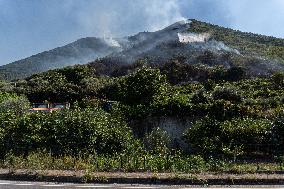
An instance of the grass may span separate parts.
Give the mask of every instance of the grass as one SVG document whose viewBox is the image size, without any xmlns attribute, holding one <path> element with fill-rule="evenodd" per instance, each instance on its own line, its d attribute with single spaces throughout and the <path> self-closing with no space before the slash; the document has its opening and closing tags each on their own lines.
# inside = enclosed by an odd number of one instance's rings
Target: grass
<svg viewBox="0 0 284 189">
<path fill-rule="evenodd" d="M 263 172 L 272 172 L 284 170 L 283 162 L 263 163 L 254 163 L 238 162 L 234 163 L 229 161 L 223 161 L 210 159 L 205 161 L 201 156 L 170 156 L 162 157 L 157 155 L 155 156 L 148 156 L 141 159 L 132 157 L 123 159 L 124 155 L 118 155 L 114 157 L 98 156 L 93 155 L 76 157 L 68 156 L 54 157 L 50 154 L 43 152 L 38 152 L 36 153 L 32 153 L 26 157 L 20 156 L 16 156 L 12 154 L 7 155 L 0 165 L 1 168 L 8 169 L 12 172 L 17 169 L 36 170 L 68 170 L 77 171 L 84 170 L 85 172 L 84 178 L 87 181 L 95 178 L 91 178 L 91 172 L 114 172 L 118 171 L 127 172 L 143 172 L 148 171 L 156 173 L 164 172 L 167 173 L 201 173 L 207 172 L 226 173 L 241 174 Z"/>
</svg>

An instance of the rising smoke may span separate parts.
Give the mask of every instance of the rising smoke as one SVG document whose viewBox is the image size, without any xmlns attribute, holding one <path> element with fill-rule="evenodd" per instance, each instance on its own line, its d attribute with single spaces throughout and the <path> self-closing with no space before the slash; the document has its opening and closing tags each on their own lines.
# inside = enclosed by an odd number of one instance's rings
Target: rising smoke
<svg viewBox="0 0 284 189">
<path fill-rule="evenodd" d="M 78 21 L 82 28 L 89 32 L 91 32 L 93 36 L 111 36 L 120 37 L 140 32 L 145 30 L 154 31 L 161 29 L 173 23 L 184 19 L 182 15 L 181 16 L 181 11 L 177 0 L 132 0 L 134 1 L 124 0 L 117 1 L 111 0 L 99 0 L 93 1 L 85 0 L 83 5 L 84 7 L 84 12 L 79 12 L 77 15 Z"/>
</svg>

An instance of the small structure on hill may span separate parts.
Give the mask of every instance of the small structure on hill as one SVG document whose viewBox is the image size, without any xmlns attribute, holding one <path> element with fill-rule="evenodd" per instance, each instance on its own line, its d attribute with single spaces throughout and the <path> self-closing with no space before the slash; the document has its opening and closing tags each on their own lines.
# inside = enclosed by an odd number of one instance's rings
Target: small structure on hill
<svg viewBox="0 0 284 189">
<path fill-rule="evenodd" d="M 52 103 L 49 102 L 45 103 L 33 103 L 32 108 L 28 110 L 30 111 L 28 112 L 51 112 L 65 109 L 69 109 L 70 107 L 70 103 Z"/>
</svg>

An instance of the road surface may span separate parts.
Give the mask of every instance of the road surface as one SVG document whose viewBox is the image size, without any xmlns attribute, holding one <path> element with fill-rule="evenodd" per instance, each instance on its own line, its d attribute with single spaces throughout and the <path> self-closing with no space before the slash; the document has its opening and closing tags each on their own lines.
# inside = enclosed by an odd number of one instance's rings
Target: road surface
<svg viewBox="0 0 284 189">
<path fill-rule="evenodd" d="M 141 185 L 119 184 L 81 184 L 59 183 L 55 183 L 33 182 L 22 182 L 10 181 L 0 180 L 0 189 L 45 189 L 43 188 L 52 189 L 78 189 L 82 188 L 89 189 L 87 188 L 94 189 L 92 188 L 103 189 L 191 189 L 189 188 L 198 189 L 210 188 L 219 189 L 236 189 L 259 188 L 264 189 L 279 188 L 284 189 L 284 186 L 227 186 L 182 186 L 172 185 L 174 186 L 166 185 Z"/>
</svg>

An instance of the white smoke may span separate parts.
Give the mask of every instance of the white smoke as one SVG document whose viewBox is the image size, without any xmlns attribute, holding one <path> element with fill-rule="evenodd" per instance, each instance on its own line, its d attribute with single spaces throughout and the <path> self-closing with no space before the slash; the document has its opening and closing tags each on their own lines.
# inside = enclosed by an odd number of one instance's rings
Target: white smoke
<svg viewBox="0 0 284 189">
<path fill-rule="evenodd" d="M 110 0 L 100 0 L 90 1 L 86 0 L 89 2 L 85 6 L 82 12 L 77 13 L 78 22 L 83 30 L 88 31 L 89 35 L 93 36 L 97 36 L 101 37 L 105 35 L 108 36 L 120 37 L 125 36 L 139 32 L 147 30 L 148 31 L 155 31 L 163 28 L 173 23 L 184 19 L 181 13 L 178 0 L 122 0 L 118 1 Z M 72 2 L 77 4 L 77 0 Z"/>
<path fill-rule="evenodd" d="M 166 0 L 168 1 L 162 0 L 157 0 L 151 1 L 154 3 L 150 3 L 150 7 L 149 4 L 149 0 L 144 0 L 145 12 L 147 16 L 148 14 L 147 22 L 148 28 L 152 31 L 156 31 L 165 27 L 178 21 L 185 20 L 187 20 L 181 15 L 181 11 L 177 0 Z"/>
<path fill-rule="evenodd" d="M 111 37 L 104 37 L 104 41 L 110 46 L 115 47 L 121 47 L 120 43 L 116 40 Z"/>
</svg>

